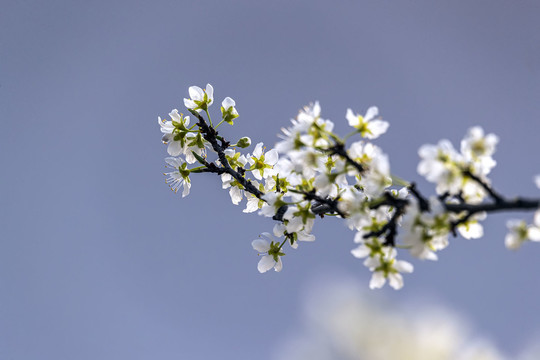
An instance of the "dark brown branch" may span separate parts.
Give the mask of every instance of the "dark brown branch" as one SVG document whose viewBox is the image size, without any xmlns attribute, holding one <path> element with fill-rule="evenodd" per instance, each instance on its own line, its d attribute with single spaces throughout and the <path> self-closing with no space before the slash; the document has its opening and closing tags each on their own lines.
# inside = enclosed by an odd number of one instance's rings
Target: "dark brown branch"
<svg viewBox="0 0 540 360">
<path fill-rule="evenodd" d="M 384 192 L 384 199 L 370 206 L 371 209 L 376 209 L 382 206 L 389 206 L 395 209 L 394 213 L 385 225 L 380 229 L 376 231 L 372 231 L 364 235 L 363 238 L 378 237 L 384 235 L 385 237 L 384 245 L 389 246 L 395 246 L 395 242 L 397 233 L 397 222 L 399 219 L 399 217 L 405 213 L 406 206 L 409 204 L 409 200 L 394 197 L 390 192 Z"/>
<path fill-rule="evenodd" d="M 425 197 L 419 193 L 417 189 L 416 190 L 416 185 L 413 181 L 408 187 L 408 189 L 418 201 L 420 211 L 423 212 L 430 211 L 430 208 L 429 203 Z"/>
<path fill-rule="evenodd" d="M 224 152 L 229 145 L 229 143 L 222 138 L 214 128 L 208 125 L 203 117 L 197 112 L 191 109 L 188 110 L 199 120 L 197 124 L 205 140 L 207 140 L 211 145 L 213 149 L 218 155 L 224 173 L 228 173 L 229 174 L 244 187 L 244 189 L 255 196 L 260 199 L 265 194 L 258 189 L 247 179 L 231 167 L 226 157 Z M 217 143 L 219 138 L 221 144 Z M 215 172 L 214 170 L 209 172 Z"/>
<path fill-rule="evenodd" d="M 475 175 L 469 170 L 464 170 L 463 173 L 465 176 L 470 178 L 479 184 L 490 196 L 496 203 L 504 201 L 503 197 L 496 192 L 488 183 L 482 180 L 482 179 Z"/>
<path fill-rule="evenodd" d="M 338 155 L 343 158 L 346 162 L 348 164 L 352 166 L 361 174 L 366 170 L 364 166 L 351 158 L 350 157 L 347 153 L 345 149 L 345 147 L 343 143 L 337 142 L 336 144 L 327 150 L 331 155 Z"/>
<path fill-rule="evenodd" d="M 471 215 L 481 212 L 486 212 L 488 213 L 504 211 L 514 211 L 535 210 L 540 207 L 540 200 L 536 199 L 526 199 L 518 197 L 512 200 L 501 199 L 499 202 L 492 203 L 470 204 L 465 203 L 459 204 L 452 204 L 448 203 L 443 205 L 448 212 L 457 213 L 466 212 Z"/>
<path fill-rule="evenodd" d="M 399 218 L 405 211 L 405 206 L 401 207 L 396 207 L 394 213 L 387 223 L 378 231 L 373 231 L 368 233 L 363 236 L 365 238 L 373 237 L 377 237 L 385 235 L 385 239 L 384 244 L 386 246 L 390 246 L 395 247 L 395 240 L 397 233 L 397 222 Z"/>
<path fill-rule="evenodd" d="M 306 191 L 301 191 L 294 189 L 288 189 L 288 191 L 304 195 L 304 198 L 307 200 L 313 201 L 311 208 L 312 212 L 317 215 L 321 215 L 325 213 L 335 213 L 339 215 L 344 218 L 347 218 L 346 214 L 339 210 L 338 206 L 338 202 L 339 198 L 334 199 L 330 198 L 324 198 L 316 194 L 314 189 L 308 192 Z"/>
</svg>

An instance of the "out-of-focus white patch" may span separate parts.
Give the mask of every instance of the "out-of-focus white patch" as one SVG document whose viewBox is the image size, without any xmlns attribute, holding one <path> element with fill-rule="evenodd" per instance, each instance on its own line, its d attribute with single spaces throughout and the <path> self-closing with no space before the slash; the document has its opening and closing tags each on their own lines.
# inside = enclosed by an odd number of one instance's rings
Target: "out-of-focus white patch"
<svg viewBox="0 0 540 360">
<path fill-rule="evenodd" d="M 379 296 L 374 297 L 361 290 L 357 283 L 343 281 L 339 283 L 319 283 L 308 292 L 307 300 L 303 305 L 303 316 L 302 327 L 291 334 L 284 334 L 284 340 L 276 342 L 282 345 L 274 356 L 275 360 L 385 360 L 390 359 L 439 360 L 525 360 L 540 359 L 540 346 L 531 346 L 517 356 L 505 357 L 494 344 L 484 338 L 473 335 L 464 319 L 446 308 L 439 306 L 428 306 L 423 302 L 405 309 L 389 302 Z"/>
</svg>

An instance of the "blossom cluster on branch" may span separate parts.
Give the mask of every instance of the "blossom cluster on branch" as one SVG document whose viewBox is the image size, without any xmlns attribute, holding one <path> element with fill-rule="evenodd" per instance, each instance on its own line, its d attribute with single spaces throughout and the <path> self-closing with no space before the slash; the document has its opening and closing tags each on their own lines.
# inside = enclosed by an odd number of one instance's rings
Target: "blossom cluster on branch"
<svg viewBox="0 0 540 360">
<path fill-rule="evenodd" d="M 514 210 L 535 210 L 534 222 L 530 224 L 523 220 L 509 220 L 505 245 L 511 249 L 517 249 L 526 241 L 540 241 L 540 200 L 519 198 L 508 199 L 494 190 L 488 175 L 496 164 L 493 156 L 499 138 L 493 134 L 485 134 L 481 127 L 471 127 L 461 142 L 459 151 L 447 140 L 442 140 L 436 145 L 423 145 L 419 151 L 418 173 L 434 184 L 437 196 L 425 198 L 414 184 L 391 174 L 388 156 L 373 141 L 386 132 L 390 124 L 380 118 L 378 107 L 370 107 L 364 115 L 347 108 L 345 117 L 352 131 L 343 138 L 333 132 L 334 122 L 322 118 L 319 102 L 304 107 L 279 136 L 281 140 L 270 150 L 261 142 L 257 143 L 251 153 L 241 150 L 251 146 L 251 139 L 243 136 L 234 144 L 220 136 L 217 130 L 224 122 L 232 126 L 239 115 L 234 99 L 227 97 L 221 102 L 221 120 L 214 126 L 208 109 L 214 102 L 214 89 L 209 83 L 204 90 L 196 86 L 189 87 L 189 96 L 183 103 L 195 121 L 173 109 L 168 120 L 157 118 L 169 156 L 164 160 L 171 171 L 166 173 L 166 181 L 175 192 L 181 189 L 183 198 L 189 194 L 193 176 L 200 173 L 214 173 L 220 176 L 223 189 L 228 189 L 232 203 L 238 205 L 245 200 L 244 214 L 256 212 L 277 221 L 271 233 L 265 232 L 251 244 L 261 257 L 257 267 L 261 273 L 273 269 L 282 270 L 286 244 L 295 250 L 301 242 L 316 240 L 312 232 L 316 218 L 331 216 L 343 219 L 348 227 L 355 232 L 352 255 L 361 260 L 372 273 L 370 288 L 380 288 L 387 282 L 396 290 L 403 286 L 402 274 L 414 271 L 411 263 L 398 259 L 397 249 L 402 249 L 421 259 L 437 260 L 437 253 L 448 245 L 449 236 L 459 234 L 468 239 L 483 237 L 482 222 L 490 212 Z M 540 188 L 540 177 L 535 177 L 536 184 Z"/>
</svg>

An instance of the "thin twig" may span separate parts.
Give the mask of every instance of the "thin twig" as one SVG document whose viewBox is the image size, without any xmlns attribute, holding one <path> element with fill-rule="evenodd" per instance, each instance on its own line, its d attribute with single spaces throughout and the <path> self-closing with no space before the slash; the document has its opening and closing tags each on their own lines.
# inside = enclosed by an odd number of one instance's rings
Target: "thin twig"
<svg viewBox="0 0 540 360">
<path fill-rule="evenodd" d="M 215 129 L 207 124 L 204 118 L 197 112 L 191 109 L 188 110 L 198 119 L 198 125 L 203 136 L 211 145 L 213 149 L 218 155 L 223 170 L 230 175 L 244 187 L 244 189 L 255 196 L 260 199 L 265 194 L 258 189 L 247 179 L 231 167 L 225 155 L 225 150 L 230 144 L 220 137 Z M 219 138 L 221 145 L 217 142 Z"/>
</svg>

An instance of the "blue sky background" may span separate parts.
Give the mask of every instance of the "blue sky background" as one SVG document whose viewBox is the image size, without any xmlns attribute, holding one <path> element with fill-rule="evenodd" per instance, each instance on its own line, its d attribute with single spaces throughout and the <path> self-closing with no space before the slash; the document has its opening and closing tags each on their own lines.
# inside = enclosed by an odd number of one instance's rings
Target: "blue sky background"
<svg viewBox="0 0 540 360">
<path fill-rule="evenodd" d="M 272 146 L 280 129 L 309 101 L 320 100 L 324 116 L 336 122 L 337 132 L 346 133 L 345 111 L 348 106 L 360 112 L 375 104 L 391 125 L 388 133 L 377 142 L 390 157 L 393 173 L 418 182 L 426 195 L 434 191 L 416 173 L 418 147 L 449 137 L 456 145 L 469 127 L 477 124 L 501 137 L 492 178 L 496 189 L 508 195 L 540 196 L 531 179 L 540 172 L 538 135 L 540 131 L 540 3 L 533 1 L 223 1 L 45 1 L 3 1 L 0 16 L 0 164 L 0 359 L 273 359 L 281 342 L 297 330 L 303 293 L 320 277 L 354 277 L 367 287 L 370 274 L 351 254 L 353 234 L 340 222 L 328 218 L 315 224 L 316 241 L 286 255 L 283 272 L 260 274 L 256 271 L 257 256 L 250 244 L 261 232 L 272 230 L 272 222 L 232 205 L 217 176 L 203 175 L 193 180 L 192 193 L 184 199 L 168 190 L 163 178 L 165 151 L 155 119 L 181 106 L 189 85 L 213 84 L 218 105 L 226 95 L 235 98 L 241 117 L 222 134 L 232 139 L 246 136 Z M 405 288 L 398 292 L 389 289 L 368 293 L 394 304 L 419 301 L 445 305 L 461 314 L 510 355 L 516 352 L 540 330 L 539 245 L 529 244 L 516 253 L 504 249 L 506 215 L 496 215 L 485 221 L 485 237 L 476 241 L 454 238 L 437 263 L 414 261 L 415 273 L 405 276 Z"/>
</svg>

